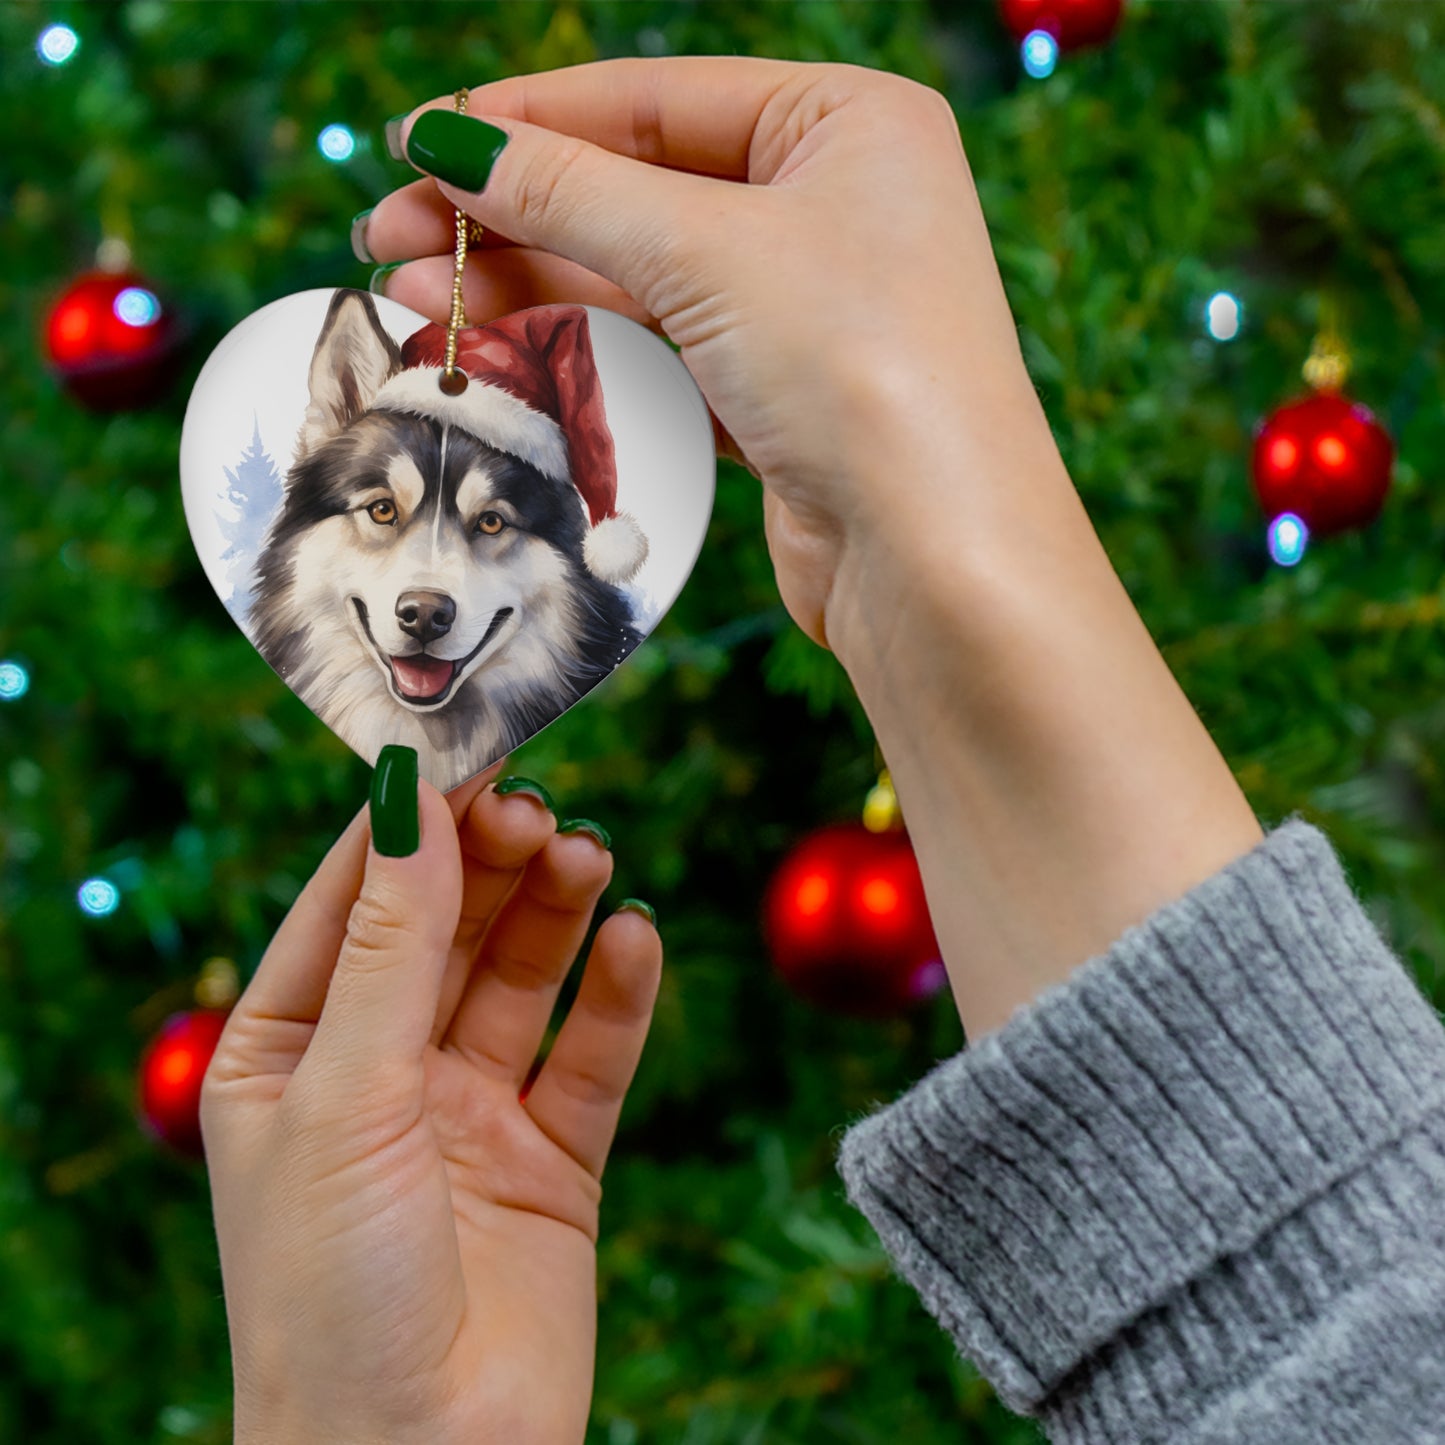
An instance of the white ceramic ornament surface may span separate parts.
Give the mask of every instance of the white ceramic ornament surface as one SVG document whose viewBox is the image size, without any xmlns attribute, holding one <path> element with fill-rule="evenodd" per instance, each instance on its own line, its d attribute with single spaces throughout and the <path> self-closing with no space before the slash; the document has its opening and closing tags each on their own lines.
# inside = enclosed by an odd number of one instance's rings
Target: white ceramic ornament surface
<svg viewBox="0 0 1445 1445">
<path fill-rule="evenodd" d="M 187 526 L 209 579 L 237 624 L 299 698 L 370 764 L 387 743 L 416 747 L 421 775 L 443 791 L 455 787 L 554 721 L 620 664 L 665 614 L 693 569 L 709 522 L 715 485 L 713 436 L 706 403 L 677 355 L 644 328 L 602 308 L 543 306 L 460 332 L 457 365 L 470 379 L 458 396 L 439 389 L 446 331 L 396 303 L 358 291 L 326 289 L 284 297 L 250 316 L 227 335 L 202 369 L 187 409 L 179 454 Z"/>
</svg>

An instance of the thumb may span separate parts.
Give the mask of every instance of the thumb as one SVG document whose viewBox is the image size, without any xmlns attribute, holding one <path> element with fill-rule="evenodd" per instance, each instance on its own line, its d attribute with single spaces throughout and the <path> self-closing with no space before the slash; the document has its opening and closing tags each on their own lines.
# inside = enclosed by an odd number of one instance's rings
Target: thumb
<svg viewBox="0 0 1445 1445">
<path fill-rule="evenodd" d="M 406 160 L 434 178 L 454 206 L 520 245 L 535 247 L 573 261 L 623 288 L 659 319 L 682 308 L 689 266 L 711 238 L 707 230 L 722 203 L 735 208 L 746 195 L 745 187 L 652 165 L 512 117 L 484 118 L 433 107 L 419 112 L 402 131 L 401 148 Z"/>
<path fill-rule="evenodd" d="M 416 751 L 390 745 L 382 750 L 373 779 L 370 814 L 371 830 L 361 891 L 352 909 L 323 1007 L 303 1065 L 335 1083 L 340 1078 L 357 1087 L 410 1077 L 409 1071 L 418 1067 L 433 1030 L 447 958 L 457 930 L 462 899 L 462 862 L 455 824 L 446 798 L 428 783 L 419 782 Z"/>
</svg>

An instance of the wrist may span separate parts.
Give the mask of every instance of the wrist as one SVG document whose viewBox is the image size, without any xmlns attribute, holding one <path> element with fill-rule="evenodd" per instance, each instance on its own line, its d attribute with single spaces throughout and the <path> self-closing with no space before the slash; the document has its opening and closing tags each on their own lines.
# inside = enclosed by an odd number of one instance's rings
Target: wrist
<svg viewBox="0 0 1445 1445">
<path fill-rule="evenodd" d="M 1028 584 L 1045 559 L 1077 561 L 1090 551 L 1109 569 L 1031 384 L 1004 377 L 973 404 L 950 403 L 963 384 L 944 396 L 910 391 L 907 405 L 899 405 L 878 382 L 857 388 L 848 491 L 853 501 L 824 615 L 828 644 L 859 686 L 881 667 L 890 677 L 909 652 L 941 645 L 985 652 L 998 636 L 990 609 L 1014 588 Z"/>
<path fill-rule="evenodd" d="M 234 1414 L 233 1445 L 402 1445 L 414 1438 L 418 1445 L 425 1441 L 432 1445 L 444 1438 L 440 1431 L 421 1430 L 416 1435 L 402 1434 L 377 1425 L 352 1428 L 334 1418 L 319 1420 L 304 1414 L 290 1415 L 260 1412 L 246 1413 L 238 1406 Z"/>
<path fill-rule="evenodd" d="M 1163 904 L 1173 901 L 1258 842 L 1261 830 L 1224 760 L 1170 673 L 1101 547 L 1050 438 L 1015 428 L 987 445 L 954 442 L 969 459 L 954 475 L 953 503 L 916 517 L 911 507 L 884 508 L 844 550 L 826 615 L 829 642 L 850 674 L 890 768 L 919 862 L 943 957 L 968 1035 L 989 1031 Z M 894 483 L 891 495 L 907 498 L 912 488 Z"/>
</svg>

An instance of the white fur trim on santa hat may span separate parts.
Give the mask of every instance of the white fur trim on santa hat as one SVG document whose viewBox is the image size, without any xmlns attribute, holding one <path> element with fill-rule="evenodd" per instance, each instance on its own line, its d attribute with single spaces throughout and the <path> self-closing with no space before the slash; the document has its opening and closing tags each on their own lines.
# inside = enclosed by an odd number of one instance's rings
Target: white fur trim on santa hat
<svg viewBox="0 0 1445 1445">
<path fill-rule="evenodd" d="M 375 408 L 404 411 L 463 427 L 481 440 L 523 460 L 553 480 L 571 482 L 565 434 L 554 419 L 534 409 L 505 390 L 473 380 L 455 397 L 441 391 L 438 384 L 443 367 L 412 367 L 397 373 L 380 388 L 371 405 Z"/>
<path fill-rule="evenodd" d="M 584 560 L 590 572 L 604 582 L 616 584 L 630 580 L 642 566 L 648 556 L 648 541 L 635 519 L 628 513 L 617 513 L 600 521 L 586 533 L 583 545 Z"/>
</svg>

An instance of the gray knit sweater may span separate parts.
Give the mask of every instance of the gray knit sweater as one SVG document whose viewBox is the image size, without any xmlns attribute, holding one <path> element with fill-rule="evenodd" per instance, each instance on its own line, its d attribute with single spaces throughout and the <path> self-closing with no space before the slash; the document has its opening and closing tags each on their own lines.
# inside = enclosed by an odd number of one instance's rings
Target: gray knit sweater
<svg viewBox="0 0 1445 1445">
<path fill-rule="evenodd" d="M 851 1128 L 839 1162 L 851 1197 L 932 1313 L 1014 1409 L 1041 1416 L 1052 1441 L 1391 1445 L 1445 1440 L 1445 1029 L 1358 904 L 1327 838 L 1294 818 L 1233 864 L 1154 915 L 990 1036 L 936 1068 L 903 1098 Z"/>
</svg>

